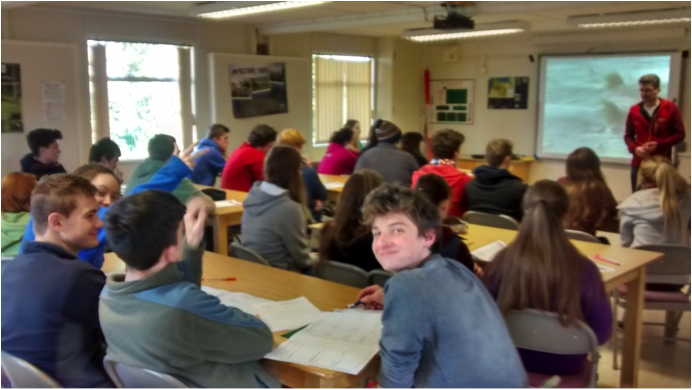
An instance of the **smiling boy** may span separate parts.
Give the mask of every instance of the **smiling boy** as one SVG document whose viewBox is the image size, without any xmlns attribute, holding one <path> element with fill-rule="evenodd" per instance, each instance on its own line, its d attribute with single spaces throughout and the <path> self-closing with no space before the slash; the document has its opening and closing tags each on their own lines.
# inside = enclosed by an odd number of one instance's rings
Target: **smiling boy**
<svg viewBox="0 0 692 390">
<path fill-rule="evenodd" d="M 479 280 L 472 272 L 456 261 L 444 258 L 432 251 L 439 234 L 441 225 L 437 208 L 420 194 L 401 186 L 385 184 L 372 192 L 366 199 L 363 209 L 365 223 L 373 227 L 373 252 L 384 269 L 395 273 L 382 290 L 377 286 L 368 287 L 359 294 L 358 300 L 368 308 L 385 308 L 382 319 L 383 330 L 380 346 L 381 368 L 379 378 L 379 386 L 396 388 L 503 387 L 523 387 L 526 383 L 526 376 L 519 357 L 506 329 L 503 319 L 492 298 Z"/>
</svg>

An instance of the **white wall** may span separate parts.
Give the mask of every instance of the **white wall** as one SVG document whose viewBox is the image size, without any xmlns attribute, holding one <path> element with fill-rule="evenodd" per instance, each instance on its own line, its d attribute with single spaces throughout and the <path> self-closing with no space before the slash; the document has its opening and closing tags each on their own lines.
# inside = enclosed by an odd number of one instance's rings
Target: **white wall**
<svg viewBox="0 0 692 390">
<path fill-rule="evenodd" d="M 548 34 L 539 35 L 539 40 L 555 42 L 535 45 L 535 36 L 522 35 L 431 44 L 425 46 L 424 65 L 430 69 L 432 79 L 459 78 L 475 79 L 475 119 L 472 125 L 434 125 L 433 130 L 450 127 L 462 132 L 466 137 L 461 154 L 483 153 L 487 142 L 492 138 L 501 137 L 513 140 L 516 154 L 534 155 L 537 114 L 538 54 L 633 52 L 675 50 L 690 50 L 690 35 L 688 27 L 684 38 L 644 39 L 640 33 L 637 40 L 632 40 L 627 31 L 609 31 L 606 40 L 599 37 L 600 32 Z M 488 78 L 500 76 L 530 76 L 530 85 L 528 110 L 491 110 L 486 107 Z M 603 169 L 607 180 L 617 199 L 623 200 L 630 192 L 629 165 L 606 164 Z M 530 176 L 532 182 L 541 179 L 555 179 L 564 175 L 564 161 L 543 160 L 533 164 Z M 690 108 L 690 63 L 688 58 L 685 65 L 685 85 L 683 89 L 681 110 L 688 134 L 687 138 L 689 142 Z M 443 63 L 443 51 L 451 45 L 459 45 L 460 62 Z M 681 173 L 689 179 L 690 160 L 688 155 L 681 160 Z M 535 62 L 529 61 L 529 55 L 534 55 Z M 585 145 L 574 145 L 575 148 Z"/>
<path fill-rule="evenodd" d="M 77 129 L 80 139 L 85 140 L 78 150 L 78 160 L 80 164 L 86 162 L 91 139 L 86 40 L 92 38 L 139 41 L 158 43 L 179 43 L 193 45 L 195 51 L 194 64 L 194 87 L 196 123 L 198 135 L 204 136 L 206 129 L 211 123 L 210 98 L 207 56 L 209 52 L 241 53 L 246 54 L 254 52 L 254 29 L 248 25 L 226 22 L 121 14 L 115 12 L 77 11 L 41 8 L 37 6 L 12 9 L 2 11 L 2 39 L 74 44 L 77 49 L 77 78 L 75 87 L 78 92 L 78 100 L 81 105 Z M 18 146 L 11 157 L 18 159 L 29 150 L 24 144 Z M 137 163 L 120 163 L 121 167 L 127 178 Z M 63 144 L 74 140 L 64 139 Z M 50 55 L 45 59 L 50 63 Z M 1 138 L 5 141 L 4 133 Z"/>
</svg>

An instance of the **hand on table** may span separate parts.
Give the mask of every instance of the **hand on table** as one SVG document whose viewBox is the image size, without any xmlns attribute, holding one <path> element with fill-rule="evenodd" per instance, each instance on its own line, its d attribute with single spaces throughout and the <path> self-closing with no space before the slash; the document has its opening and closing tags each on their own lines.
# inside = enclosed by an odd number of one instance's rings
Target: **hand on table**
<svg viewBox="0 0 692 390">
<path fill-rule="evenodd" d="M 384 295 L 383 288 L 378 285 L 372 285 L 361 290 L 357 298 L 357 301 L 361 302 L 364 308 L 370 310 L 382 310 L 384 306 Z"/>
</svg>

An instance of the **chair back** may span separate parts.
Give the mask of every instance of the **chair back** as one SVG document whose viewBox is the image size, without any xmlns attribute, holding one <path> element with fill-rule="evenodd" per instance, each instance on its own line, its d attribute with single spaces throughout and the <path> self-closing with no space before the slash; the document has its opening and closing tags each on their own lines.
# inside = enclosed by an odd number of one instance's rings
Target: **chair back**
<svg viewBox="0 0 692 390">
<path fill-rule="evenodd" d="M 442 221 L 442 224 L 448 226 L 461 224 L 464 222 L 458 217 L 453 215 L 449 215 L 445 217 L 444 217 Z"/>
<path fill-rule="evenodd" d="M 591 369 L 588 383 L 584 383 L 582 387 L 596 387 L 596 376 L 598 364 L 597 339 L 590 327 L 583 322 L 578 320 L 576 324 L 566 327 L 561 324 L 556 313 L 529 309 L 519 311 L 515 310 L 510 312 L 506 315 L 505 320 L 509 333 L 516 347 L 524 349 L 554 354 L 568 355 L 591 354 Z"/>
<path fill-rule="evenodd" d="M 189 388 L 183 382 L 170 375 L 161 373 L 146 369 L 134 367 L 118 363 L 106 356 L 103 361 L 104 367 L 114 384 L 119 388 Z"/>
<path fill-rule="evenodd" d="M 462 220 L 468 223 L 511 230 L 518 230 L 520 224 L 514 219 L 505 215 L 498 215 L 474 211 L 467 211 L 463 216 Z"/>
<path fill-rule="evenodd" d="M 36 367 L 28 362 L 3 351 L 1 352 L 1 362 L 2 370 L 9 380 L 13 388 L 60 388 L 63 387 L 53 379 Z"/>
<path fill-rule="evenodd" d="M 689 284 L 691 268 L 690 263 L 690 257 L 691 247 L 686 245 L 665 244 L 645 245 L 635 249 L 663 253 L 662 259 L 647 266 L 647 283 L 680 284 Z"/>
<path fill-rule="evenodd" d="M 596 237 L 592 235 L 582 231 L 577 230 L 565 229 L 565 232 L 568 238 L 568 239 L 572 240 L 589 242 L 602 244 L 602 242 Z"/>
<path fill-rule="evenodd" d="M 229 245 L 229 254 L 233 257 L 244 260 L 263 265 L 270 266 L 270 263 L 266 260 L 258 253 L 244 246 L 234 242 Z"/>
<path fill-rule="evenodd" d="M 320 278 L 338 283 L 347 285 L 358 288 L 363 288 L 368 286 L 368 274 L 362 269 L 353 265 L 348 264 L 335 261 L 327 261 L 321 264 L 320 264 L 315 267 L 316 276 Z"/>
<path fill-rule="evenodd" d="M 369 272 L 367 276 L 368 276 L 367 281 L 368 279 L 368 285 L 373 285 L 375 284 L 384 287 L 387 280 L 393 276 L 393 273 L 384 270 L 380 270 L 376 269 Z"/>
</svg>

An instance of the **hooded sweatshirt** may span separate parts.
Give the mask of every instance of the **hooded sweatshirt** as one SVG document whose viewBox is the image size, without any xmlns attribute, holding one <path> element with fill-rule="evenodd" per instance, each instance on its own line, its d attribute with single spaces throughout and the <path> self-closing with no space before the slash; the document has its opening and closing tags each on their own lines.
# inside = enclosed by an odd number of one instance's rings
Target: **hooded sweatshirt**
<svg viewBox="0 0 692 390">
<path fill-rule="evenodd" d="M 68 173 L 60 163 L 50 164 L 45 164 L 34 158 L 33 154 L 29 153 L 23 157 L 20 161 L 21 168 L 22 172 L 31 174 L 35 175 L 38 181 L 42 176 L 47 175 L 62 173 Z"/>
<path fill-rule="evenodd" d="M 318 171 L 320 174 L 341 175 L 348 175 L 352 174 L 358 157 L 358 153 L 350 151 L 347 148 L 340 144 L 332 142 L 330 143 L 322 160 L 319 165 Z"/>
<path fill-rule="evenodd" d="M 473 178 L 466 173 L 460 171 L 456 166 L 446 165 L 435 165 L 431 163 L 424 166 L 413 174 L 412 179 L 412 187 L 414 187 L 421 176 L 429 174 L 434 174 L 443 178 L 449 185 L 451 193 L 451 204 L 448 214 L 453 216 L 462 217 L 466 211 L 465 204 L 465 190 L 466 186 Z"/>
<path fill-rule="evenodd" d="M 26 227 L 29 222 L 30 216 L 30 212 L 21 212 L 17 213 L 3 212 L 0 230 L 1 236 L 2 257 L 13 257 L 18 254 L 20 246 Z"/>
<path fill-rule="evenodd" d="M 243 245 L 261 255 L 274 267 L 294 271 L 304 270 L 310 267 L 311 262 L 307 237 L 307 218 L 301 206 L 289 197 L 288 191 L 268 182 L 260 182 L 253 185 L 243 203 L 244 211 L 242 218 L 242 235 Z"/>
<path fill-rule="evenodd" d="M 132 194 L 135 187 L 148 182 L 155 174 L 165 166 L 167 162 L 147 158 L 136 168 L 127 184 L 125 195 L 127 196 Z M 194 185 L 188 178 L 184 178 L 171 193 L 183 203 L 186 203 L 188 199 L 194 196 L 208 197 L 198 189 Z"/>
<path fill-rule="evenodd" d="M 509 216 L 520 222 L 522 216 L 522 200 L 527 187 L 522 180 L 505 169 L 496 168 L 488 165 L 483 165 L 474 169 L 473 172 L 475 179 L 470 181 L 466 186 L 467 209 L 470 211 L 475 211 L 493 214 L 500 214 Z"/>
<path fill-rule="evenodd" d="M 637 247 L 654 244 L 686 244 L 687 227 L 690 220 L 690 200 L 689 195 L 682 197 L 679 201 L 683 222 L 677 231 L 664 232 L 664 222 L 663 211 L 660 205 L 660 191 L 656 187 L 635 192 L 622 202 L 618 207 L 621 213 L 620 224 L 622 247 Z"/>
<path fill-rule="evenodd" d="M 198 151 L 208 149 L 209 151 L 195 160 L 195 167 L 190 179 L 193 183 L 202 185 L 213 186 L 215 183 L 216 178 L 223 170 L 226 163 L 222 150 L 216 142 L 213 139 L 205 138 L 200 141 L 197 149 Z"/>
</svg>

